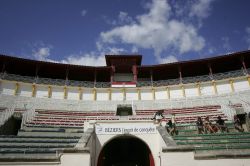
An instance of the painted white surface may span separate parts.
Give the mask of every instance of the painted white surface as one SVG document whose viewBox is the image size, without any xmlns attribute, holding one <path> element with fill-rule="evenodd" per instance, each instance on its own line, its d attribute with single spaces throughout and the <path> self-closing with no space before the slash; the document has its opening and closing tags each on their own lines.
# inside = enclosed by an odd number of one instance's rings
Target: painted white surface
<svg viewBox="0 0 250 166">
<path fill-rule="evenodd" d="M 234 86 L 235 91 L 240 91 L 249 90 L 250 89 L 249 84 L 246 78 L 245 79 L 235 80 L 233 84 Z"/>
<path fill-rule="evenodd" d="M 206 84 L 202 84 L 200 85 L 201 95 L 204 96 L 210 95 L 214 95 L 214 90 L 212 84 L 213 83 L 204 83 Z"/>
<path fill-rule="evenodd" d="M 13 82 L 7 82 L 3 81 L 1 84 L 2 90 L 2 94 L 10 95 L 14 95 L 15 83 Z"/>
<path fill-rule="evenodd" d="M 161 156 L 162 166 L 249 166 L 250 164 L 250 159 L 224 159 L 206 160 L 194 160 L 193 152 L 169 152 L 167 153 L 162 153 Z"/>
<path fill-rule="evenodd" d="M 122 89 L 118 88 L 120 89 L 112 89 L 112 94 L 111 99 L 115 101 L 122 101 L 124 99 Z"/>
<path fill-rule="evenodd" d="M 93 101 L 94 100 L 94 96 L 93 91 L 92 89 L 84 89 L 83 92 L 82 96 L 82 100 L 92 100 Z"/>
<path fill-rule="evenodd" d="M 38 98 L 48 98 L 48 86 L 41 86 L 37 85 L 36 89 L 37 87 L 36 96 Z"/>
<path fill-rule="evenodd" d="M 79 93 L 78 88 L 68 88 L 68 94 L 67 99 L 72 100 L 79 100 Z"/>
<path fill-rule="evenodd" d="M 152 90 L 150 89 L 141 89 L 141 100 L 153 100 Z"/>
<path fill-rule="evenodd" d="M 155 166 L 160 166 L 160 160 L 159 155 L 162 149 L 161 138 L 160 134 L 157 132 L 158 133 L 146 134 L 130 134 L 130 135 L 139 139 L 143 141 L 149 148 L 153 156 L 155 162 Z M 95 135 L 97 136 L 96 141 L 97 141 L 95 147 L 96 149 L 94 150 L 96 155 L 96 160 L 94 165 L 97 164 L 97 160 L 102 148 L 110 141 L 118 137 L 123 136 L 123 134 L 119 135 L 115 135 L 109 134 L 111 135 Z M 125 122 L 120 122 L 118 123 L 121 127 L 122 125 L 127 126 L 132 125 L 145 126 L 149 124 L 150 123 L 137 122 L 139 123 L 133 122 L 134 123 Z M 110 122 L 109 125 L 113 125 L 115 128 L 117 123 L 114 123 Z M 97 124 L 97 125 L 102 123 L 101 122 Z M 107 124 L 106 122 L 105 124 Z"/>
<path fill-rule="evenodd" d="M 136 89 L 127 89 L 126 92 L 126 100 L 138 100 L 138 96 L 137 91 Z"/>
<path fill-rule="evenodd" d="M 166 88 L 158 88 L 160 89 L 156 89 L 155 92 L 155 99 L 157 100 L 168 99 L 168 96 Z"/>
<path fill-rule="evenodd" d="M 109 100 L 109 94 L 107 90 L 97 90 L 97 100 L 100 101 L 105 101 Z"/>
<path fill-rule="evenodd" d="M 176 86 L 178 87 L 171 87 L 170 90 L 170 98 L 174 99 L 177 98 L 183 98 L 182 90 L 180 86 Z"/>
<path fill-rule="evenodd" d="M 185 86 L 185 93 L 186 97 L 194 97 L 198 96 L 198 90 L 196 86 L 194 85 L 188 85 L 190 86 Z"/>
<path fill-rule="evenodd" d="M 230 83 L 228 82 L 230 81 L 223 82 L 225 81 L 221 82 L 218 82 L 216 83 L 218 95 L 219 94 L 231 93 L 232 92 Z"/>
<path fill-rule="evenodd" d="M 64 87 L 63 86 L 61 87 L 52 87 L 52 94 L 51 98 L 56 99 L 64 99 Z"/>
<path fill-rule="evenodd" d="M 20 84 L 18 92 L 19 95 L 22 96 L 31 97 L 32 95 L 32 85 L 30 84 Z"/>
</svg>

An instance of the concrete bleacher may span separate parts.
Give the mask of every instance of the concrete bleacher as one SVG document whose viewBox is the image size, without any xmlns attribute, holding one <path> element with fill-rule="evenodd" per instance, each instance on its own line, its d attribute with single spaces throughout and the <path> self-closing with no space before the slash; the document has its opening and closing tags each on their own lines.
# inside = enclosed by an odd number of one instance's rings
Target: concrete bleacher
<svg viewBox="0 0 250 166">
<path fill-rule="evenodd" d="M 37 117 L 35 116 L 33 120 L 29 122 L 23 121 L 22 127 L 18 131 L 17 135 L 0 135 L 0 160 L 8 162 L 9 161 L 17 161 L 15 162 L 24 161 L 36 161 L 55 162 L 59 162 L 62 154 L 63 153 L 71 152 L 88 151 L 88 148 L 86 148 L 87 143 L 91 136 L 93 129 L 88 129 L 84 132 L 83 127 L 84 123 L 76 123 L 76 121 L 71 122 L 71 119 L 67 120 L 61 120 L 59 126 L 58 123 L 60 122 L 47 122 L 41 123 L 36 121 Z M 17 113 L 25 113 L 25 110 L 18 109 L 14 111 Z M 49 117 L 57 118 L 52 114 L 45 114 Z M 39 117 L 40 115 L 39 113 L 35 114 Z M 65 116 L 69 116 L 66 113 Z M 82 124 L 79 127 L 78 124 Z M 40 125 L 35 125 L 38 123 Z M 72 126 L 71 124 L 75 124 Z"/>
</svg>

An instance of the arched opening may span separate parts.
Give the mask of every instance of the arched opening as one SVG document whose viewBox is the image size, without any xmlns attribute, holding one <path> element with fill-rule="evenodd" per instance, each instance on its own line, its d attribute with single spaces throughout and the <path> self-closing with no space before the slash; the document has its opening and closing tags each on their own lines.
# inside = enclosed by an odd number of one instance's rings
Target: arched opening
<svg viewBox="0 0 250 166">
<path fill-rule="evenodd" d="M 97 166 L 154 166 L 154 162 L 153 157 L 149 148 L 146 143 L 145 143 L 139 139 L 131 136 L 123 136 L 114 139 L 109 142 L 105 145 L 100 153 L 98 158 L 98 162 Z"/>
</svg>

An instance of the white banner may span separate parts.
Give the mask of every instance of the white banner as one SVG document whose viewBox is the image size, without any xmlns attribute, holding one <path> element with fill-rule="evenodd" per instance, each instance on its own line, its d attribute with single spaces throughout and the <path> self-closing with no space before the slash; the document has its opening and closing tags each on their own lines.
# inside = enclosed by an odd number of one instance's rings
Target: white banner
<svg viewBox="0 0 250 166">
<path fill-rule="evenodd" d="M 114 135 L 112 134 L 155 134 L 157 130 L 156 127 L 157 126 L 151 125 L 130 125 L 132 124 L 124 125 L 119 125 L 115 124 L 111 125 L 105 124 L 98 124 L 95 126 L 95 130 L 96 134 L 102 134 L 106 135 L 110 134 Z"/>
</svg>

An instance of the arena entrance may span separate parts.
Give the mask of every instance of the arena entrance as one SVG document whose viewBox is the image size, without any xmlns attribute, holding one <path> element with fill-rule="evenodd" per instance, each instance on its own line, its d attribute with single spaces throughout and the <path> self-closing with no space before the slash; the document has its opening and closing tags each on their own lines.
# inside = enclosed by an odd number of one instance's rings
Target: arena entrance
<svg viewBox="0 0 250 166">
<path fill-rule="evenodd" d="M 107 143 L 103 148 L 98 158 L 98 162 L 97 166 L 155 166 L 154 162 L 153 157 L 150 150 L 147 145 L 144 142 L 137 138 L 130 136 L 123 136 L 114 139 Z"/>
</svg>

